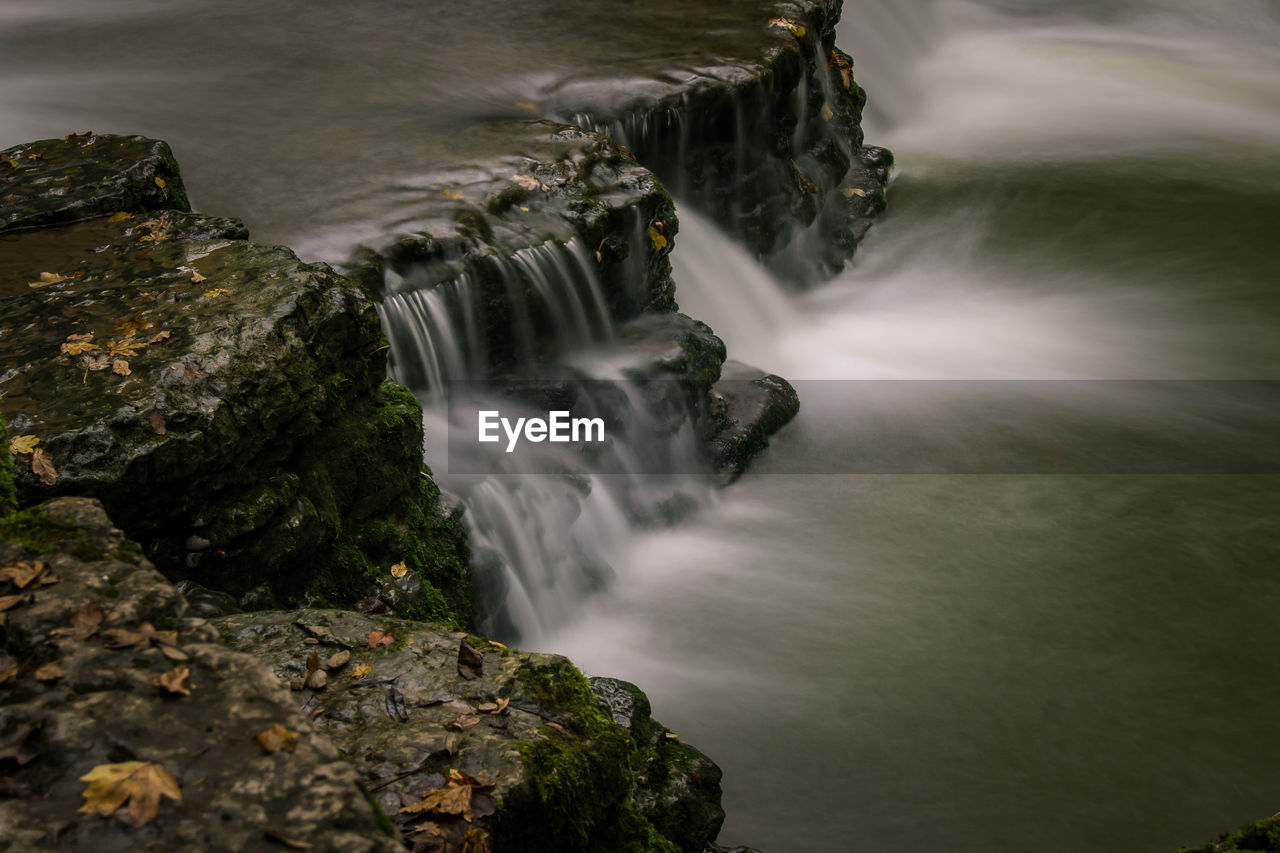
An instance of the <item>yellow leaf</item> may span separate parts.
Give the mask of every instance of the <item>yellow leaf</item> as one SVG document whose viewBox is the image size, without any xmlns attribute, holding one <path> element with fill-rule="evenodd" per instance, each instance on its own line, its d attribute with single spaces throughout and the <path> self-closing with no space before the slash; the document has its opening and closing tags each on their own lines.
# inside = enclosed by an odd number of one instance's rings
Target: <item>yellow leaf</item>
<svg viewBox="0 0 1280 853">
<path fill-rule="evenodd" d="M 841 193 L 847 198 L 855 196 L 866 198 L 867 194 L 867 191 L 857 188 L 841 188 Z"/>
<path fill-rule="evenodd" d="M 834 116 L 834 112 L 825 104 L 820 111 L 820 118 L 825 122 L 829 122 Z"/>
<path fill-rule="evenodd" d="M 133 357 L 138 355 L 137 350 L 146 346 L 148 344 L 136 340 L 135 334 L 131 333 L 126 337 L 121 339 L 109 341 L 107 344 L 107 353 L 111 358 L 128 357 Z"/>
<path fill-rule="evenodd" d="M 164 189 L 167 185 L 164 179 L 157 176 L 154 180 L 155 183 L 159 188 Z"/>
<path fill-rule="evenodd" d="M 38 288 L 54 284 L 68 280 L 69 276 L 48 272 L 40 272 L 38 281 L 28 282 L 28 287 L 33 288 Z"/>
<path fill-rule="evenodd" d="M 106 220 L 110 223 L 116 223 L 128 220 L 131 216 L 131 214 L 126 212 L 119 212 L 114 214 Z"/>
<path fill-rule="evenodd" d="M 39 438 L 34 435 L 14 436 L 9 443 L 9 450 L 12 455 L 23 455 L 32 453 L 35 447 L 39 442 Z"/>
<path fill-rule="evenodd" d="M 66 342 L 61 345 L 61 350 L 62 354 L 73 355 L 79 355 L 99 348 L 97 344 L 92 343 L 93 333 L 86 333 L 84 334 L 75 334 L 69 335 Z"/>
<path fill-rule="evenodd" d="M 406 563 L 404 561 L 400 561 L 392 566 L 390 571 L 392 576 L 397 579 L 402 578 L 407 574 L 408 570 Z"/>
<path fill-rule="evenodd" d="M 86 800 L 77 813 L 109 816 L 128 801 L 130 814 L 136 827 L 157 817 L 161 797 L 166 797 L 181 802 L 181 790 L 176 779 L 162 765 L 146 762 L 132 761 L 118 764 L 98 765 L 80 779 L 89 783 L 82 795 Z"/>
<path fill-rule="evenodd" d="M 648 230 L 648 235 L 656 251 L 660 251 L 668 245 L 666 237 L 654 226 L 650 226 Z"/>
<path fill-rule="evenodd" d="M 55 484 L 58 476 L 49 454 L 42 448 L 35 448 L 32 455 L 32 470 L 43 483 L 50 486 Z"/>
<path fill-rule="evenodd" d="M 777 17 L 769 20 L 768 25 L 786 30 L 796 37 L 803 37 L 806 33 L 806 28 L 795 20 L 788 18 Z"/>
<path fill-rule="evenodd" d="M 123 376 L 129 376 L 132 372 L 127 361 L 123 359 L 117 359 L 113 361 L 112 370 L 113 373 Z"/>
<path fill-rule="evenodd" d="M 466 197 L 462 193 L 449 189 L 442 190 L 442 195 L 451 200 L 462 200 Z"/>
<path fill-rule="evenodd" d="M 204 292 L 204 297 L 215 298 L 220 297 L 228 292 L 226 288 L 214 288 Z"/>
<path fill-rule="evenodd" d="M 153 679 L 152 684 L 168 694 L 183 695 L 190 695 L 189 677 L 191 672 L 186 665 L 180 665 L 169 672 L 157 676 Z"/>
<path fill-rule="evenodd" d="M 274 754 L 282 750 L 293 752 L 296 748 L 299 736 L 297 732 L 291 731 L 281 724 L 277 723 L 267 730 L 262 732 L 255 736 L 255 742 L 267 753 Z"/>
<path fill-rule="evenodd" d="M 350 674 L 352 679 L 360 679 L 370 674 L 372 670 L 371 664 L 359 664 L 353 668 Z"/>
</svg>

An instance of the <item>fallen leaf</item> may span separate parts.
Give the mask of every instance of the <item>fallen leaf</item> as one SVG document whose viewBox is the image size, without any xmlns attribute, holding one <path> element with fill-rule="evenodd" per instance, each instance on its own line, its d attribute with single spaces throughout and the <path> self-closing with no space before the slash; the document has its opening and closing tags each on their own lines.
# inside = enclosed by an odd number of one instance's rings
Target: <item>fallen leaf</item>
<svg viewBox="0 0 1280 853">
<path fill-rule="evenodd" d="M 92 343 L 93 333 L 86 333 L 82 334 L 73 334 L 68 336 L 66 341 L 61 346 L 61 353 L 74 356 L 95 350 L 99 348 L 97 344 Z"/>
<path fill-rule="evenodd" d="M 417 814 L 425 811 L 437 814 L 460 815 L 469 822 L 472 818 L 471 806 L 472 790 L 471 786 L 450 784 L 445 787 L 428 791 L 419 802 L 400 809 L 401 814 Z"/>
<path fill-rule="evenodd" d="M 381 646 L 392 644 L 395 640 L 393 632 L 383 632 L 375 630 L 369 633 L 366 639 L 370 649 Z"/>
<path fill-rule="evenodd" d="M 830 107 L 824 104 L 820 112 L 820 117 L 825 122 L 829 122 L 834 117 L 834 113 L 830 108 Z"/>
<path fill-rule="evenodd" d="M 143 260 L 149 257 L 156 250 L 152 247 L 140 252 L 133 256 L 133 260 Z"/>
<path fill-rule="evenodd" d="M 499 642 L 491 640 L 488 640 L 488 645 L 495 648 L 503 649 L 507 649 L 507 646 Z"/>
<path fill-rule="evenodd" d="M 847 198 L 855 196 L 866 198 L 867 194 L 867 191 L 857 188 L 841 188 L 841 193 Z"/>
<path fill-rule="evenodd" d="M 55 681 L 66 676 L 66 672 L 59 662 L 55 661 L 46 664 L 38 668 L 35 672 L 35 678 L 39 681 L 44 682 Z"/>
<path fill-rule="evenodd" d="M 664 233 L 665 227 L 661 220 L 657 220 L 648 228 L 648 235 L 656 252 L 666 248 L 668 243 Z"/>
<path fill-rule="evenodd" d="M 803 25 L 792 19 L 788 18 L 777 17 L 769 20 L 768 25 L 771 27 L 781 28 L 786 30 L 796 37 L 803 37 L 806 33 L 806 29 Z"/>
<path fill-rule="evenodd" d="M 136 312 L 134 315 L 113 321 L 114 328 L 118 334 L 132 338 L 139 331 L 145 330 L 152 327 L 151 322 L 143 316 L 142 312 Z"/>
<path fill-rule="evenodd" d="M 350 659 L 351 655 L 350 651 L 346 650 L 341 650 L 330 657 L 325 664 L 325 668 L 331 671 L 339 669 L 347 664 Z"/>
<path fill-rule="evenodd" d="M 177 647 L 177 631 L 158 631 L 150 622 L 143 622 L 136 631 L 116 628 L 106 630 L 103 634 L 110 638 L 105 645 L 110 649 L 117 650 L 131 648 L 146 649 L 153 643 L 167 658 L 174 660 L 185 660 L 189 657 Z"/>
<path fill-rule="evenodd" d="M 256 735 L 254 740 L 264 751 L 270 754 L 275 754 L 282 750 L 293 752 L 296 748 L 299 737 L 297 732 L 291 731 L 281 724 L 277 723 L 267 730 Z"/>
<path fill-rule="evenodd" d="M 17 163 L 6 155 L 0 154 L 0 163 L 2 163 L 6 166 L 12 169 L 17 167 Z"/>
<path fill-rule="evenodd" d="M 129 334 L 127 337 L 116 340 L 108 341 L 107 346 L 107 353 L 111 358 L 132 357 L 138 356 L 138 348 L 144 348 L 147 344 L 137 341 L 134 334 Z"/>
<path fill-rule="evenodd" d="M 447 198 L 453 200 L 462 200 L 466 197 L 462 193 L 449 189 L 442 190 L 442 195 Z"/>
<path fill-rule="evenodd" d="M 479 716 L 472 714 L 465 714 L 460 716 L 448 724 L 450 728 L 460 731 L 465 731 L 479 724 L 481 721 Z"/>
<path fill-rule="evenodd" d="M 313 650 L 306 660 L 306 673 L 308 676 L 319 668 L 319 654 Z M 307 638 L 311 640 L 316 638 Z"/>
<path fill-rule="evenodd" d="M 9 445 L 9 452 L 13 455 L 23 455 L 32 453 L 39 440 L 38 436 L 32 435 L 22 435 L 11 438 Z"/>
<path fill-rule="evenodd" d="M 38 152 L 36 153 L 28 154 L 27 157 L 28 160 L 35 160 L 40 159 L 44 156 L 42 152 Z"/>
<path fill-rule="evenodd" d="M 203 295 L 210 298 L 217 298 L 227 293 L 229 291 L 225 288 L 216 288 L 205 291 Z"/>
<path fill-rule="evenodd" d="M 154 181 L 157 187 L 164 189 L 167 185 L 164 179 L 159 177 L 155 177 Z"/>
<path fill-rule="evenodd" d="M 153 679 L 152 684 L 166 693 L 177 695 L 190 695 L 191 689 L 188 683 L 190 674 L 189 666 L 179 665 L 169 672 L 157 676 Z"/>
<path fill-rule="evenodd" d="M 82 363 L 87 371 L 99 371 L 105 369 L 110 366 L 111 360 L 106 354 L 100 354 L 95 356 L 85 356 Z"/>
<path fill-rule="evenodd" d="M 475 680 L 483 675 L 483 656 L 464 639 L 460 643 L 457 660 L 457 671 L 465 680 Z"/>
<path fill-rule="evenodd" d="M 263 837 L 268 840 L 274 841 L 292 849 L 306 850 L 312 848 L 311 844 L 303 841 L 286 837 L 273 828 L 268 826 L 263 831 Z"/>
<path fill-rule="evenodd" d="M 181 791 L 176 779 L 162 765 L 146 762 L 132 761 L 118 764 L 99 765 L 79 779 L 90 783 L 82 795 L 86 800 L 77 813 L 110 816 L 128 800 L 130 814 L 135 826 L 143 825 L 157 816 L 161 796 L 181 802 Z"/>
<path fill-rule="evenodd" d="M 372 667 L 368 664 L 359 664 L 352 669 L 350 676 L 353 679 L 360 679 L 368 675 L 372 672 Z"/>
<path fill-rule="evenodd" d="M 117 359 L 113 361 L 112 368 L 113 373 L 123 376 L 129 376 L 132 372 L 130 369 L 127 361 L 122 359 Z"/>
<path fill-rule="evenodd" d="M 200 274 L 196 269 L 193 268 L 189 270 L 191 278 L 190 280 L 194 283 L 203 283 L 207 278 L 206 276 Z"/>
<path fill-rule="evenodd" d="M 569 734 L 568 730 L 561 725 L 557 723 L 553 722 L 547 722 L 546 725 L 551 728 L 566 735 L 570 735 Z"/>
<path fill-rule="evenodd" d="M 404 561 L 400 561 L 392 566 L 390 572 L 393 578 L 397 579 L 402 578 L 407 574 L 408 570 L 406 563 Z"/>
<path fill-rule="evenodd" d="M 158 299 L 162 292 L 158 290 L 154 290 L 141 293 L 136 297 L 138 301 L 144 303 L 156 301 Z"/>
<path fill-rule="evenodd" d="M 15 663 L 0 663 L 0 685 L 17 675 L 19 671 L 19 666 Z"/>
<path fill-rule="evenodd" d="M 119 212 L 108 217 L 107 222 L 114 223 L 125 221 L 131 218 L 132 214 L 125 212 Z"/>
<path fill-rule="evenodd" d="M 32 470 L 43 484 L 50 486 L 55 484 L 58 476 L 57 472 L 48 453 L 42 448 L 36 447 L 32 454 Z"/>
<path fill-rule="evenodd" d="M 18 589 L 25 589 L 45 570 L 46 564 L 40 561 L 22 561 L 0 568 L 0 581 L 11 581 Z"/>
<path fill-rule="evenodd" d="M 16 595 L 0 596 L 0 612 L 8 611 L 25 599 L 25 595 L 20 594 Z"/>
<path fill-rule="evenodd" d="M 54 629 L 48 633 L 50 637 L 68 637 L 72 639 L 82 641 L 88 639 L 98 632 L 104 619 L 104 612 L 99 602 L 90 602 L 78 607 L 72 608 L 68 611 L 69 626 Z"/>
<path fill-rule="evenodd" d="M 167 433 L 167 426 L 165 416 L 158 410 L 154 410 L 149 417 L 149 422 L 152 429 L 155 434 L 162 436 Z"/>
<path fill-rule="evenodd" d="M 535 190 L 548 191 L 550 187 L 532 175 L 517 174 L 512 177 L 512 181 L 522 188 L 533 191 Z"/>
<path fill-rule="evenodd" d="M 38 288 L 54 284 L 68 280 L 69 276 L 48 272 L 41 272 L 37 281 L 28 282 L 28 287 L 33 288 Z"/>
<path fill-rule="evenodd" d="M 162 330 L 151 337 L 146 343 L 149 345 L 159 344 L 171 338 L 172 332 L 168 330 Z"/>
</svg>

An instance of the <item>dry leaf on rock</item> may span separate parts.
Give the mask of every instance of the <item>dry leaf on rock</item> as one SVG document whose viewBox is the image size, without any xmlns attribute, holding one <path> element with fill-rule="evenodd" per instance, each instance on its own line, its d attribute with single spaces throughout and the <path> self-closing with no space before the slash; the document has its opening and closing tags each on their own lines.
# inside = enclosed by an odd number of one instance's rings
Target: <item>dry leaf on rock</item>
<svg viewBox="0 0 1280 853">
<path fill-rule="evenodd" d="M 115 359 L 112 364 L 112 373 L 124 376 L 129 376 L 132 372 L 127 361 L 122 359 Z"/>
<path fill-rule="evenodd" d="M 196 269 L 193 268 L 189 270 L 191 278 L 190 280 L 194 283 L 201 283 L 205 281 L 207 277 L 199 273 Z"/>
<path fill-rule="evenodd" d="M 8 581 L 14 584 L 18 589 L 26 589 L 46 568 L 45 562 L 37 561 L 20 561 L 0 569 L 0 581 Z"/>
<path fill-rule="evenodd" d="M 507 649 L 507 646 L 499 642 L 492 640 L 488 640 L 488 645 L 495 648 L 502 649 Z"/>
<path fill-rule="evenodd" d="M 66 676 L 66 670 L 62 667 L 60 662 L 55 661 L 46 664 L 38 668 L 35 672 L 35 677 L 38 681 L 45 682 L 57 680 Z"/>
<path fill-rule="evenodd" d="M 23 601 L 27 597 L 23 594 L 16 595 L 0 596 L 0 612 L 7 611 Z"/>
<path fill-rule="evenodd" d="M 378 647 L 392 644 L 395 640 L 393 632 L 385 632 L 374 630 L 368 634 L 366 640 L 369 648 L 373 649 Z"/>
<path fill-rule="evenodd" d="M 9 452 L 13 455 L 23 455 L 32 453 L 39 441 L 38 437 L 34 435 L 22 435 L 11 438 L 9 445 Z"/>
<path fill-rule="evenodd" d="M 16 663 L 6 663 L 0 662 L 0 684 L 4 683 L 18 674 L 19 668 Z"/>
<path fill-rule="evenodd" d="M 151 337 L 146 343 L 149 345 L 159 344 L 171 338 L 172 332 L 168 330 L 162 330 Z"/>
<path fill-rule="evenodd" d="M 393 578 L 399 579 L 404 577 L 408 571 L 405 561 L 400 561 L 392 566 L 390 571 Z"/>
<path fill-rule="evenodd" d="M 857 188 L 841 188 L 840 192 L 847 198 L 855 196 L 866 198 L 867 195 L 867 191 Z"/>
<path fill-rule="evenodd" d="M 99 371 L 111 366 L 111 360 L 106 354 L 100 354 L 95 356 L 86 356 L 82 359 L 82 363 L 86 371 Z"/>
<path fill-rule="evenodd" d="M 155 177 L 154 181 L 157 187 L 164 189 L 167 185 L 164 179 L 159 177 Z"/>
<path fill-rule="evenodd" d="M 777 17 L 769 20 L 768 26 L 783 29 L 798 37 L 803 37 L 806 33 L 806 27 L 793 19 L 787 18 Z"/>
<path fill-rule="evenodd" d="M 166 693 L 176 695 L 190 695 L 191 689 L 189 683 L 190 672 L 189 667 L 184 665 L 176 667 L 169 672 L 157 676 L 153 679 L 152 684 Z"/>
<path fill-rule="evenodd" d="M 453 190 L 445 189 L 441 191 L 443 196 L 451 200 L 462 200 L 466 197 L 463 194 Z"/>
<path fill-rule="evenodd" d="M 296 748 L 299 736 L 297 732 L 291 731 L 281 724 L 277 723 L 267 730 L 256 735 L 254 740 L 264 751 L 270 754 L 274 754 L 282 750 L 293 752 Z"/>
<path fill-rule="evenodd" d="M 355 666 L 350 674 L 351 679 L 360 679 L 370 674 L 372 670 L 371 664 L 360 664 Z"/>
<path fill-rule="evenodd" d="M 151 322 L 145 318 L 141 312 L 136 312 L 134 315 L 113 321 L 114 328 L 118 334 L 131 337 L 140 331 L 146 330 L 152 326 Z"/>
<path fill-rule="evenodd" d="M 176 779 L 161 765 L 148 762 L 132 761 L 118 764 L 99 765 L 80 779 L 90 783 L 82 794 L 86 800 L 77 813 L 109 816 L 128 801 L 130 814 L 136 827 L 157 817 L 161 797 L 166 797 L 181 802 L 181 791 Z"/>
<path fill-rule="evenodd" d="M 517 174 L 512 177 L 512 181 L 522 188 L 529 190 L 534 190 L 549 191 L 549 187 L 544 183 L 532 175 Z"/>
<path fill-rule="evenodd" d="M 68 612 L 70 626 L 53 629 L 50 633 L 50 637 L 68 637 L 75 640 L 83 641 L 97 633 L 104 619 L 104 615 L 101 605 L 97 602 L 90 602 L 79 607 L 71 608 Z"/>
<path fill-rule="evenodd" d="M 263 831 L 263 837 L 268 840 L 276 842 L 289 848 L 302 850 L 311 849 L 313 845 L 309 843 L 296 839 L 290 838 L 283 835 L 273 828 L 268 826 Z"/>
<path fill-rule="evenodd" d="M 465 731 L 479 724 L 481 721 L 479 716 L 472 714 L 464 714 L 449 723 L 449 727 L 459 731 Z"/>
</svg>

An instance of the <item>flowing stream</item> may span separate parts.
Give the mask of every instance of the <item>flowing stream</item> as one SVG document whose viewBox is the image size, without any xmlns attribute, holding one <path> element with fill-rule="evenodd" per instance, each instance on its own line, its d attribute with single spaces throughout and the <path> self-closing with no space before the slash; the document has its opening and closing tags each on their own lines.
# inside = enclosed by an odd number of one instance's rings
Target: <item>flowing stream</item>
<svg viewBox="0 0 1280 853">
<path fill-rule="evenodd" d="M 720 840 L 776 853 L 1005 851 L 1166 853 L 1280 809 L 1279 706 L 1280 482 L 1275 474 L 1124 473 L 1125 445 L 1097 447 L 1101 468 L 1063 473 L 1015 463 L 1028 441 L 1069 448 L 1075 428 L 1118 412 L 1150 436 L 1183 418 L 1215 380 L 1280 380 L 1280 54 L 1280 2 L 1259 0 L 845 0 L 840 39 L 870 95 L 866 137 L 898 155 L 889 208 L 846 273 L 806 293 L 774 279 L 693 210 L 683 207 L 674 258 L 681 308 L 712 325 L 735 357 L 798 381 L 803 410 L 741 482 L 716 495 L 693 479 L 633 476 L 608 483 L 559 478 L 443 478 L 464 499 L 493 600 L 491 630 L 644 686 L 659 718 L 724 766 L 727 821 Z M 519 106 L 601 67 L 627 68 L 632 58 L 695 50 L 715 21 L 690 24 L 693 5 L 670 0 L 626 7 L 639 38 L 622 44 L 594 36 L 607 22 L 599 4 L 391 2 L 366 15 L 355 4 L 321 1 L 22 0 L 0 7 L 0 146 L 81 130 L 147 133 L 173 142 L 197 210 L 244 217 L 257 240 L 289 242 L 306 256 L 342 259 L 351 246 L 413 221 L 416 195 L 438 178 L 436 162 L 488 143 L 458 134 L 478 117 L 520 118 Z M 465 294 L 405 289 L 382 306 L 405 379 L 419 385 L 475 372 Z M 1130 384 L 1097 382 L 1018 434 L 993 436 L 971 417 L 975 402 L 931 380 L 1195 380 L 1134 406 Z M 923 454 L 914 472 L 857 473 L 871 419 L 859 420 L 866 380 L 884 381 L 907 424 L 956 447 L 1016 464 L 955 474 L 956 454 Z M 581 248 L 534 247 L 511 263 L 536 280 L 575 279 L 558 310 L 567 334 L 592 343 L 575 360 L 601 378 L 618 373 Z M 635 509 L 683 489 L 701 510 L 677 526 L 637 522 Z M 445 413 L 431 412 L 427 433 L 438 436 Z M 424 16 L 446 31 L 423 36 Z"/>
</svg>

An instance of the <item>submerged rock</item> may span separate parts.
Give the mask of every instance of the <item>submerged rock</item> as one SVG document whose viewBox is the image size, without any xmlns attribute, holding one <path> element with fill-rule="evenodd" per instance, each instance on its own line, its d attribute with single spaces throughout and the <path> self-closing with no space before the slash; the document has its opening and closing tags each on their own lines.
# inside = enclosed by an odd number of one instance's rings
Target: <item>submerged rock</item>
<svg viewBox="0 0 1280 853">
<path fill-rule="evenodd" d="M 68 494 L 96 496 L 165 573 L 239 596 L 267 581 L 267 602 L 306 598 L 351 601 L 369 594 L 391 563 L 407 559 L 433 591 L 414 605 L 418 614 L 466 620 L 471 601 L 461 528 L 439 511 L 438 491 L 421 467 L 420 407 L 411 394 L 384 383 L 385 349 L 373 302 L 357 285 L 321 264 L 304 264 L 286 248 L 253 245 L 239 222 L 168 210 L 143 215 L 141 209 L 158 201 L 147 191 L 181 186 L 166 145 L 140 137 L 95 137 L 36 142 L 10 151 L 53 170 L 50 175 L 31 165 L 10 176 L 0 201 L 0 222 L 48 222 L 87 212 L 113 215 L 37 229 L 0 228 L 1 269 L 7 282 L 0 298 L 9 330 L 0 363 L 0 387 L 11 432 L 37 437 L 45 465 L 21 466 L 17 485 L 25 503 Z M 50 185 L 58 187 L 59 207 L 40 202 Z M 96 178 L 82 187 L 73 180 L 81 172 Z"/>
<path fill-rule="evenodd" d="M 6 540 L 18 532 L 44 538 L 42 543 L 0 541 L 0 567 L 21 564 L 44 568 L 28 583 L 0 582 L 0 594 L 20 598 L 5 611 L 0 676 L 0 849 L 17 853 L 36 851 L 236 850 L 266 848 L 285 839 L 332 851 L 392 853 L 402 847 L 362 793 L 357 773 L 295 706 L 275 676 L 255 658 L 226 649 L 208 622 L 190 615 L 185 601 L 110 521 L 96 501 L 65 497 L 45 504 L 24 520 L 6 519 Z M 95 768 L 129 762 L 158 766 L 172 778 L 178 797 L 157 795 L 156 813 L 137 827 L 124 800 L 92 813 L 85 779 Z M 271 750 L 261 737 L 278 725 L 283 741 Z"/>
</svg>

